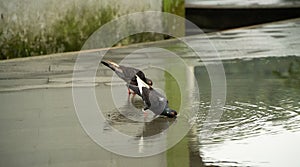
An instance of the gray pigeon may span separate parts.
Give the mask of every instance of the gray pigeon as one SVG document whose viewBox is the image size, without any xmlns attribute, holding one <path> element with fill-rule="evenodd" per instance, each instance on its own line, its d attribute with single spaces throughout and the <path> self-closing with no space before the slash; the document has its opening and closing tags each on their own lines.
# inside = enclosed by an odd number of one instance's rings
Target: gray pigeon
<svg viewBox="0 0 300 167">
<path fill-rule="evenodd" d="M 132 67 L 128 67 L 120 65 L 117 64 L 117 63 L 110 61 L 101 61 L 101 63 L 113 70 L 116 74 L 128 84 L 134 85 L 137 86 L 138 84 L 136 78 L 136 76 L 139 76 L 140 79 L 144 81 L 143 82 L 147 83 L 147 85 L 152 86 L 153 84 L 152 80 L 145 77 L 144 73 L 140 70 Z M 130 90 L 129 93 L 130 95 Z"/>
<path fill-rule="evenodd" d="M 177 116 L 177 112 L 174 110 L 170 109 L 168 105 L 168 101 L 165 96 L 160 93 L 153 88 L 149 86 L 140 79 L 139 76 L 136 76 L 137 80 L 138 86 L 130 84 L 127 86 L 137 94 L 142 97 L 146 107 L 143 109 L 145 110 L 149 109 L 150 110 L 157 115 L 162 115 L 166 116 L 170 118 L 173 118 Z"/>
</svg>

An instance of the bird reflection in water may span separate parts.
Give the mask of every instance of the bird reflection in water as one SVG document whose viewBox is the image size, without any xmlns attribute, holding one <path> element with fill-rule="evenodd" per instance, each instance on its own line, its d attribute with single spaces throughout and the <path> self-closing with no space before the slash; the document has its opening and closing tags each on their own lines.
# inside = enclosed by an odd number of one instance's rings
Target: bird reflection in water
<svg viewBox="0 0 300 167">
<path fill-rule="evenodd" d="M 146 137 L 154 136 L 161 133 L 174 123 L 176 122 L 176 119 L 169 118 L 164 116 L 157 116 L 150 111 L 146 111 L 149 113 L 146 115 L 141 111 L 144 106 L 144 102 L 140 97 L 136 96 L 137 97 L 128 97 L 127 102 L 121 107 L 115 109 L 105 114 L 106 121 L 103 130 L 111 130 L 111 128 L 108 128 L 109 126 L 115 129 L 124 134 L 136 137 L 137 140 L 142 140 Z"/>
</svg>

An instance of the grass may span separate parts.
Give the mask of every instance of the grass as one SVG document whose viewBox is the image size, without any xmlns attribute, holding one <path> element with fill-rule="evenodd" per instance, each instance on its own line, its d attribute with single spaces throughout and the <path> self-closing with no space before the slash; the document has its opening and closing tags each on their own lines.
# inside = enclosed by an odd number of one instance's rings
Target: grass
<svg viewBox="0 0 300 167">
<path fill-rule="evenodd" d="M 113 8 L 108 6 L 96 9 L 90 6 L 83 6 L 80 8 L 73 6 L 66 13 L 49 25 L 37 28 L 32 23 L 21 21 L 10 22 L 1 17 L 0 22 L 0 59 L 6 59 L 41 55 L 80 50 L 84 43 L 89 37 L 94 32 L 103 25 L 118 16 L 117 11 L 118 11 L 118 7 Z M 153 41 L 164 39 L 161 34 L 144 32 L 146 33 L 142 33 L 133 35 L 121 40 L 115 45 L 126 45 L 134 43 Z M 128 23 L 130 27 L 135 28 L 133 21 L 132 23 Z"/>
<path fill-rule="evenodd" d="M 89 9 L 87 6 L 80 9 L 74 7 L 67 11 L 65 15 L 55 21 L 51 26 L 43 28 L 37 29 L 29 24 L 25 25 L 19 22 L 10 23 L 10 25 L 5 27 L 0 26 L 0 49 L 0 59 L 7 59 L 11 58 L 24 57 L 48 54 L 62 52 L 74 51 L 79 50 L 87 38 L 97 29 L 102 25 L 106 23 L 116 17 L 116 9 L 109 7 L 102 8 L 96 11 Z M 5 23 L 4 19 L 0 20 Z"/>
</svg>

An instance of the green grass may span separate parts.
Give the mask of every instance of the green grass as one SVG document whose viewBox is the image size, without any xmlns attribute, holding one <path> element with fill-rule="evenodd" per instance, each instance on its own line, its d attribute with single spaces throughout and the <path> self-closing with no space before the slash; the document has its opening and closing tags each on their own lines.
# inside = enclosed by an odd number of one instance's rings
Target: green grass
<svg viewBox="0 0 300 167">
<path fill-rule="evenodd" d="M 23 23 L 18 23 L 16 22 L 6 27 L 0 26 L 0 49 L 0 59 L 7 59 L 11 58 L 24 57 L 48 54 L 62 52 L 75 51 L 80 50 L 83 44 L 88 37 L 96 30 L 102 25 L 115 18 L 117 9 L 112 8 L 108 7 L 103 8 L 96 11 L 89 8 L 86 6 L 79 9 L 74 7 L 67 11 L 65 15 L 58 19 L 49 27 L 41 28 L 37 30 L 33 28 L 30 24 L 26 25 L 20 25 Z"/>
<path fill-rule="evenodd" d="M 41 55 L 65 52 L 76 51 L 80 50 L 85 42 L 93 32 L 94 32 L 107 22 L 118 17 L 118 7 L 113 8 L 108 6 L 98 9 L 94 9 L 90 6 L 83 6 L 80 8 L 73 6 L 63 15 L 56 19 L 52 24 L 42 28 L 37 28 L 33 26 L 37 24 L 34 24 L 26 22 L 25 26 L 24 21 L 9 23 L 4 21 L 5 19 L 0 20 L 0 59 L 6 59 Z M 129 36 L 119 42 L 115 45 L 126 45 L 136 43 L 159 40 L 163 40 L 163 35 L 155 33 L 146 32 Z M 129 22 L 128 24 L 129 28 L 135 28 L 134 23 Z M 127 29 L 122 31 L 128 31 Z"/>
</svg>

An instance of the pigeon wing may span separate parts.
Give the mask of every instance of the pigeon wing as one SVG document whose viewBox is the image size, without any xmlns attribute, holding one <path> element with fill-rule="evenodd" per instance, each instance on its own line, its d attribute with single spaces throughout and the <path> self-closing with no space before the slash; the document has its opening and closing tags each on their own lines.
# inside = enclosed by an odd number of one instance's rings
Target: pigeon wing
<svg viewBox="0 0 300 167">
<path fill-rule="evenodd" d="M 149 97 L 148 95 L 149 100 L 150 104 L 151 102 L 151 106 L 149 108 L 151 111 L 158 115 L 160 115 L 163 111 L 165 108 L 167 104 L 167 99 L 161 94 L 155 90 L 153 89 L 149 90 L 148 88 L 149 92 Z"/>
<path fill-rule="evenodd" d="M 139 71 L 138 69 L 130 67 L 120 66 L 121 70 L 122 68 L 123 77 L 126 82 L 129 83 L 134 84 L 130 82 L 133 80 L 135 80 L 136 76 L 136 75 Z M 137 85 L 136 82 L 135 85 Z"/>
<path fill-rule="evenodd" d="M 147 87 L 142 87 L 142 97 L 145 102 L 147 108 L 150 108 L 151 107 L 150 94 L 150 89 L 146 88 Z"/>
<path fill-rule="evenodd" d="M 150 89 L 150 86 L 145 83 L 144 81 L 139 78 L 140 77 L 136 75 L 136 77 L 139 89 L 140 92 L 143 96 L 143 92 L 142 88 L 144 87 L 148 89 Z"/>
</svg>

